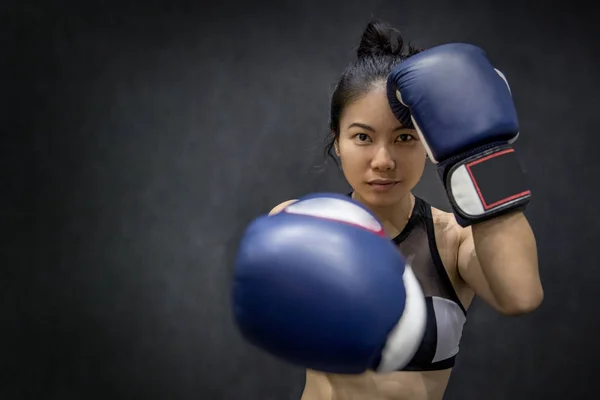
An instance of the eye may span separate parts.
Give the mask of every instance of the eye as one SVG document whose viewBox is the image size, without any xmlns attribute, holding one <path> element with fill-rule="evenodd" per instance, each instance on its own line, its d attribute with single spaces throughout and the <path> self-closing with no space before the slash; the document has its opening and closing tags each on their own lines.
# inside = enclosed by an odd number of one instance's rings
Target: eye
<svg viewBox="0 0 600 400">
<path fill-rule="evenodd" d="M 397 140 L 401 142 L 408 142 L 412 140 L 414 140 L 414 138 L 412 135 L 408 134 L 400 134 Z"/>
<path fill-rule="evenodd" d="M 360 142 L 366 142 L 370 140 L 370 138 L 367 134 L 363 133 L 359 133 L 354 136 Z"/>
</svg>

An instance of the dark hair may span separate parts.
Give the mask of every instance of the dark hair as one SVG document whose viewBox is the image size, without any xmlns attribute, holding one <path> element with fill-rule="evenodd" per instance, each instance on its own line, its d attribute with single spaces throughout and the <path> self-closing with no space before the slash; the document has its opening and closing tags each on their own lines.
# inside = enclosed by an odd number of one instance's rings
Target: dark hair
<svg viewBox="0 0 600 400">
<path fill-rule="evenodd" d="M 368 23 L 362 35 L 360 43 L 357 49 L 357 58 L 343 73 L 332 94 L 330 107 L 329 132 L 326 142 L 325 153 L 333 158 L 337 164 L 337 161 L 332 151 L 340 130 L 340 120 L 346 106 L 368 91 L 376 84 L 386 81 L 388 75 L 396 65 L 411 56 L 421 51 L 413 47 L 410 43 L 405 47 L 404 39 L 399 31 L 382 21 L 375 19 Z"/>
</svg>

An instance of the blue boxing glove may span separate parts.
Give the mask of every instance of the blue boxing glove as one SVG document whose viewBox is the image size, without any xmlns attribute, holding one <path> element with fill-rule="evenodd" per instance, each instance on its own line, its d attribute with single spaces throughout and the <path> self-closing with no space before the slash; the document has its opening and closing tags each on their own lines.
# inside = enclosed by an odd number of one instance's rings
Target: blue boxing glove
<svg viewBox="0 0 600 400">
<path fill-rule="evenodd" d="M 516 209 L 523 209 L 530 201 L 531 193 L 523 171 L 511 145 L 516 139 L 519 133 L 518 119 L 508 83 L 502 73 L 493 67 L 483 50 L 473 45 L 459 43 L 437 46 L 414 55 L 397 66 L 388 77 L 387 90 L 389 103 L 397 118 L 406 126 L 413 125 L 420 136 L 430 158 L 436 165 L 458 222 L 464 227 Z"/>
<path fill-rule="evenodd" d="M 310 369 L 333 373 L 359 374 L 367 371 L 390 372 L 405 366 L 415 353 L 423 337 L 426 321 L 426 308 L 423 294 L 414 274 L 390 239 L 384 233 L 381 223 L 363 206 L 346 196 L 334 194 L 313 194 L 300 199 L 273 216 L 262 216 L 253 221 L 245 231 L 236 260 L 232 296 L 234 317 L 241 334 L 252 344 L 283 360 Z"/>
</svg>

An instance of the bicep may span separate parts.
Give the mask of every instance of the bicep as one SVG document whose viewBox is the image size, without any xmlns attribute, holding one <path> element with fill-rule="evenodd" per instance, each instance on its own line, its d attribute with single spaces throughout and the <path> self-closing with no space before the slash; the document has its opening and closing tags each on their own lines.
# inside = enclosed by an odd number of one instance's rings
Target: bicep
<svg viewBox="0 0 600 400">
<path fill-rule="evenodd" d="M 473 237 L 471 232 L 471 228 L 465 228 L 462 233 L 462 237 L 459 245 L 458 256 L 458 271 L 463 281 L 469 286 L 476 296 L 478 296 L 494 309 L 499 310 L 500 306 L 495 298 L 481 267 L 476 252 Z"/>
</svg>

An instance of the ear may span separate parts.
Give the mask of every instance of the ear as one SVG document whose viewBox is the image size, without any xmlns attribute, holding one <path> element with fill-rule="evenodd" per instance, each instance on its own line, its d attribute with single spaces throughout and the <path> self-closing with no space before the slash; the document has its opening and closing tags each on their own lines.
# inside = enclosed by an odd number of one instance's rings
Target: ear
<svg viewBox="0 0 600 400">
<path fill-rule="evenodd" d="M 339 157 L 340 157 L 339 144 L 338 139 L 337 137 L 334 141 L 334 148 L 335 154 Z M 336 134 L 332 132 L 333 136 L 334 135 Z"/>
</svg>

